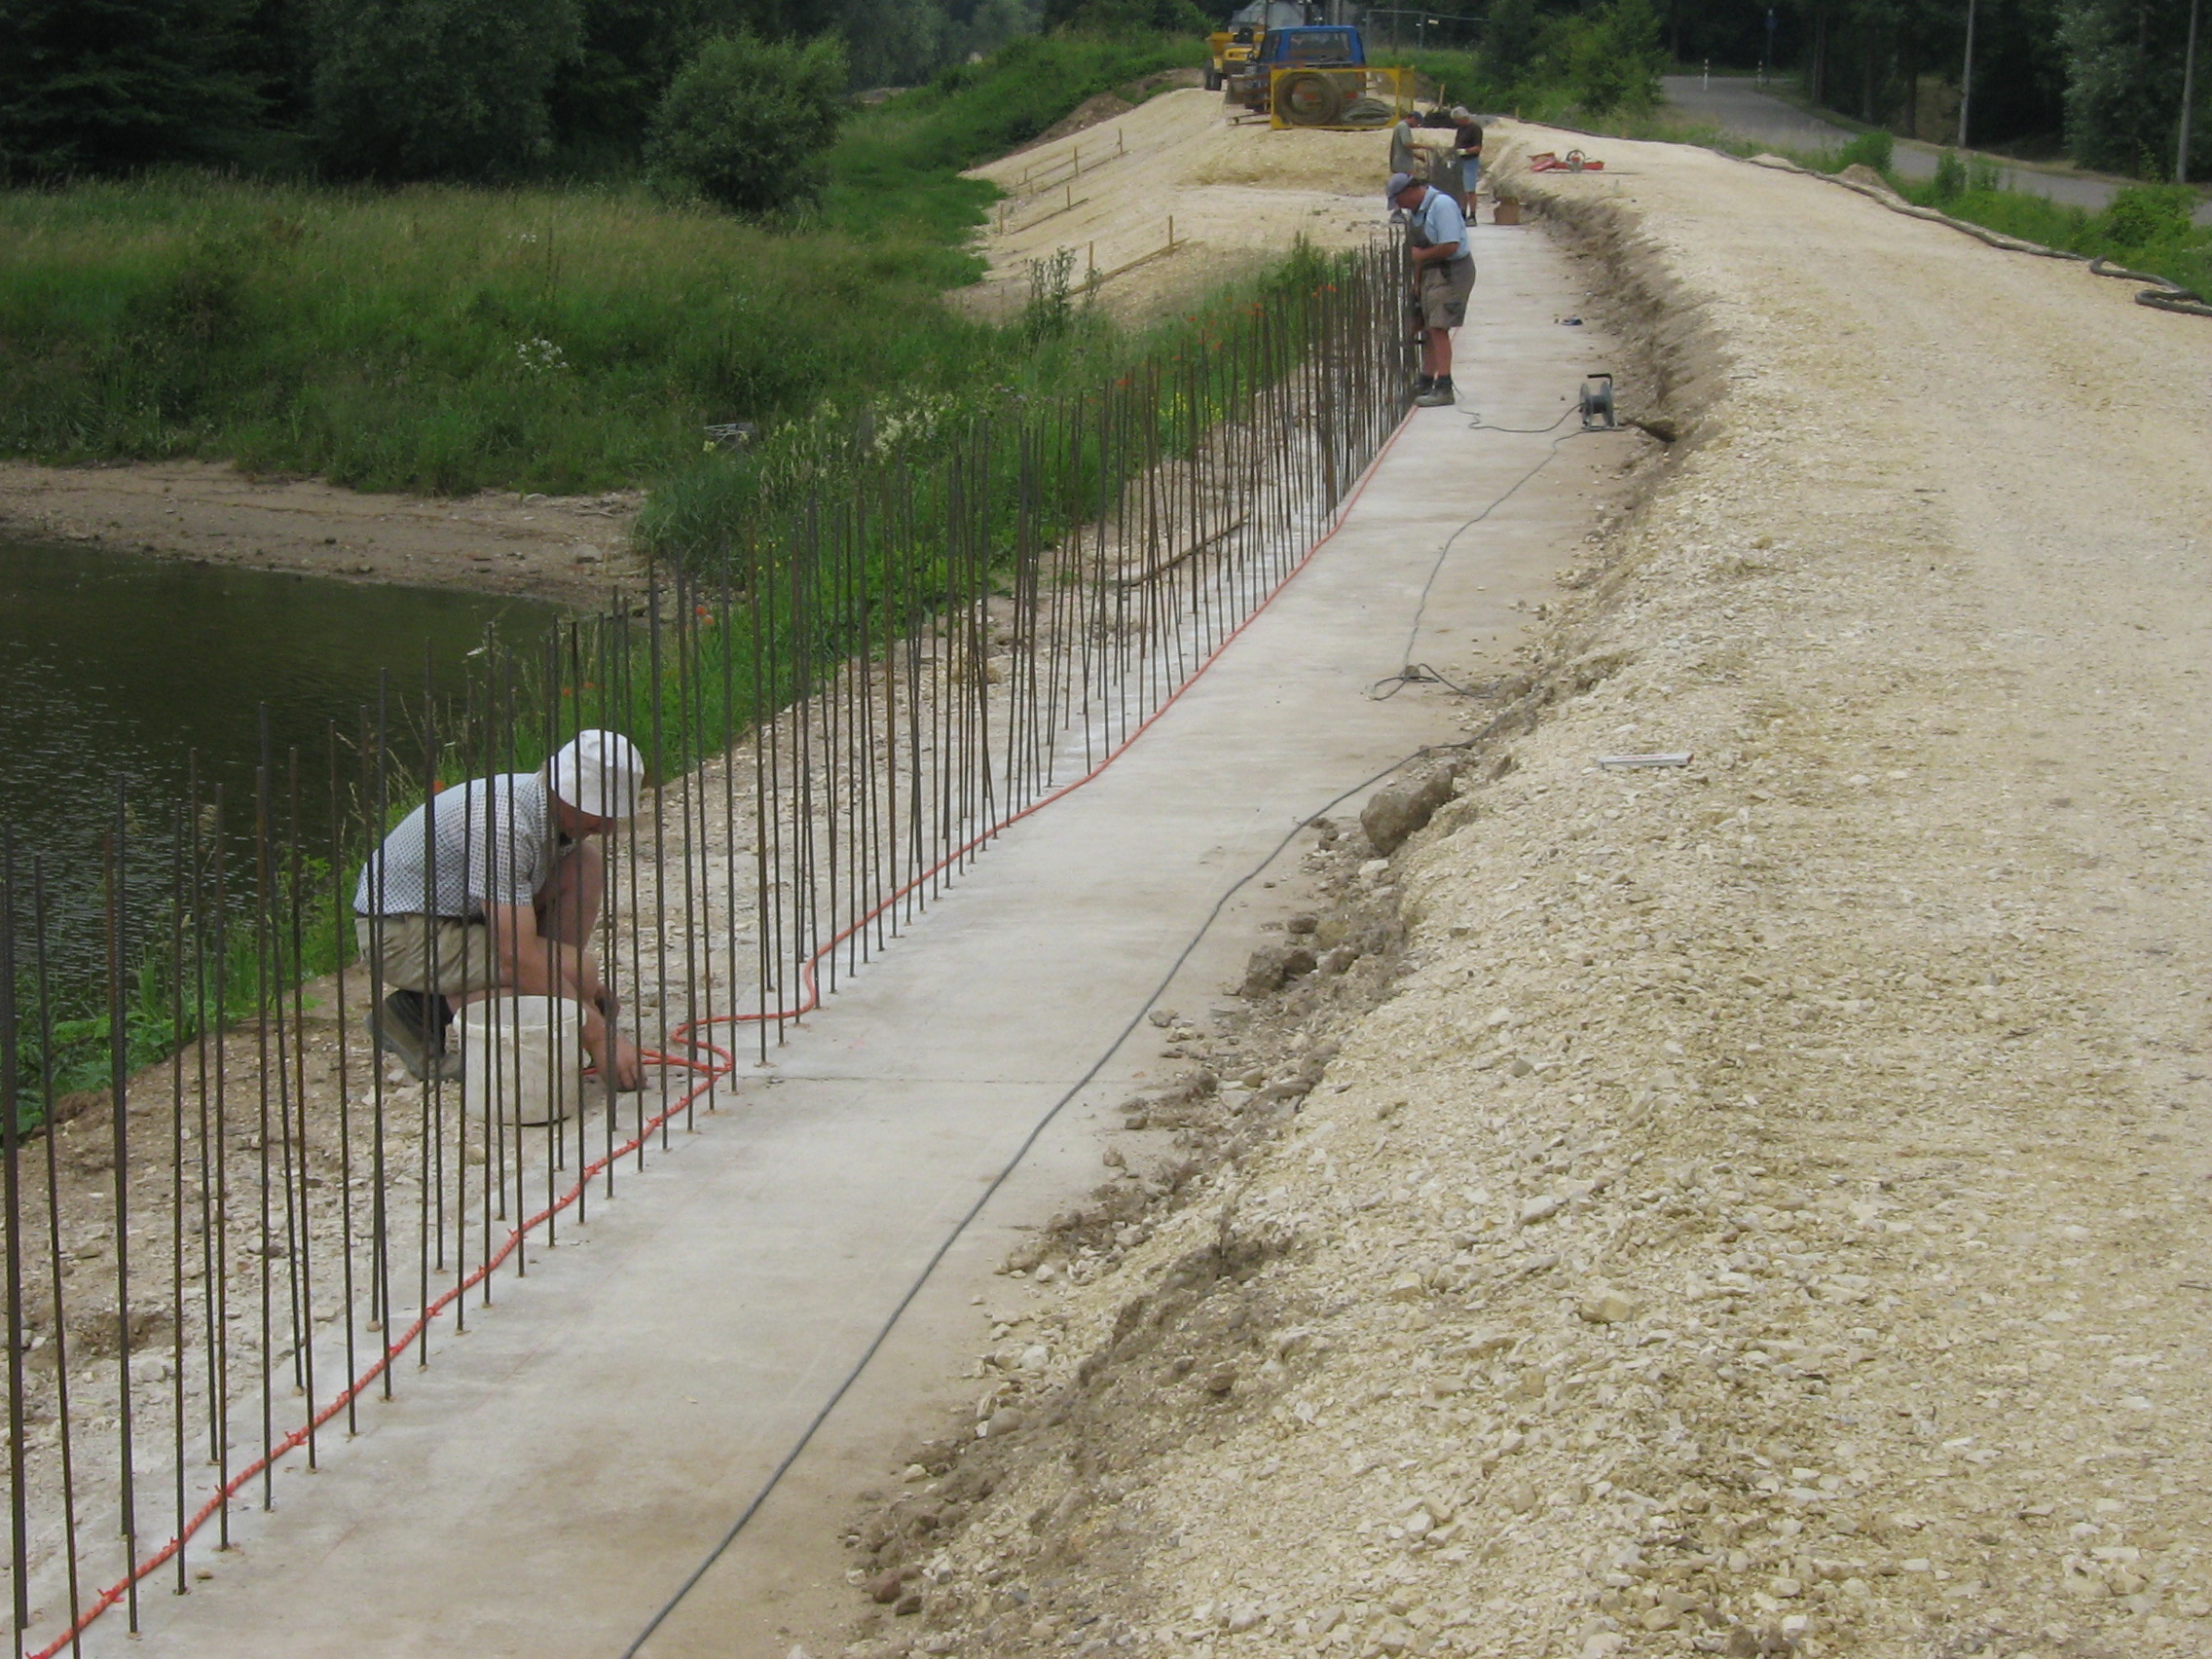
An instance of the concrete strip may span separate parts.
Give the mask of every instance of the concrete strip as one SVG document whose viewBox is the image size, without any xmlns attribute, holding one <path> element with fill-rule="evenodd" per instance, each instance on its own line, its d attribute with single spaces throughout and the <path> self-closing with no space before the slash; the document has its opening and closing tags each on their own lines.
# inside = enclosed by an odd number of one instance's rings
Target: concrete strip
<svg viewBox="0 0 2212 1659">
<path fill-rule="evenodd" d="M 1334 542 L 1150 736 L 1099 781 L 1005 836 L 969 876 L 687 1138 L 573 1227 L 424 1372 L 402 1376 L 399 1402 L 366 1410 L 361 1439 L 328 1446 L 322 1474 L 280 1478 L 276 1524 L 241 1523 L 239 1553 L 197 1553 L 212 1574 L 183 1605 L 149 1586 L 147 1653 L 608 1656 L 621 1652 L 759 1488 L 958 1220 L 1055 1100 L 1115 1042 L 1228 887 L 1260 864 L 1299 818 L 1419 745 L 1456 738 L 1462 722 L 1431 686 L 1377 702 L 1365 690 L 1412 657 L 1475 673 L 1512 648 L 1523 605 L 1540 600 L 1590 526 L 1595 495 L 1639 437 L 1578 438 L 1436 570 L 1437 548 L 1546 454 L 1554 438 L 1477 431 L 1467 410 L 1417 414 Z M 645 1649 L 653 1655 L 788 1653 L 786 1632 L 850 1611 L 829 1517 L 955 1391 L 959 1357 L 980 1341 L 968 1309 L 1012 1235 L 1097 1178 L 1095 1114 L 1161 1063 L 1130 1044 L 1045 1137 L 762 1515 Z M 1603 347 L 1593 328 L 1559 326 L 1584 303 L 1572 261 L 1531 230 L 1480 230 L 1479 324 L 1462 343 L 1462 395 L 1493 423 L 1539 427 L 1562 414 Z M 1233 972 L 1278 897 L 1255 886 L 1193 958 L 1166 1000 L 1198 1010 Z M 125 1650 L 120 1619 L 87 1642 L 94 1655 Z M 1407 626 L 1434 571 L 1424 629 L 1408 649 Z"/>
</svg>

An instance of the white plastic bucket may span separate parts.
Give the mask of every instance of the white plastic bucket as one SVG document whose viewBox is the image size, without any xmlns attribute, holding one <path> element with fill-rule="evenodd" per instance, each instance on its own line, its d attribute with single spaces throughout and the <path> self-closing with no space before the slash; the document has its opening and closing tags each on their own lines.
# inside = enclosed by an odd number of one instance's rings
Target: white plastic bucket
<svg viewBox="0 0 2212 1659">
<path fill-rule="evenodd" d="M 584 1088 L 581 1006 L 571 1000 L 539 996 L 499 996 L 461 1008 L 452 1028 L 461 1050 L 464 1108 L 472 1115 L 524 1125 L 540 1125 L 565 1120 L 579 1110 Z"/>
</svg>

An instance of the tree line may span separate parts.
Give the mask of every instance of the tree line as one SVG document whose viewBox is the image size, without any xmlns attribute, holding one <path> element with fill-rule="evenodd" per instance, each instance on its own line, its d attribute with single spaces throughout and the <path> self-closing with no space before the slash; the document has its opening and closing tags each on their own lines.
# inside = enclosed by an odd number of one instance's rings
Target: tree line
<svg viewBox="0 0 2212 1659">
<path fill-rule="evenodd" d="M 818 52 L 798 75 L 808 89 L 833 78 L 838 91 L 906 84 L 1039 28 L 1195 32 L 1224 0 L 0 0 L 0 179 L 24 182 L 195 161 L 347 178 L 498 178 L 558 166 L 573 172 L 632 165 L 645 156 L 678 75 L 714 40 L 745 38 Z M 1476 33 L 1485 86 L 1503 89 L 1541 79 L 1585 90 L 1593 103 L 1633 102 L 1660 60 L 1794 70 L 1815 101 L 1897 132 L 1946 141 L 1956 138 L 1970 7 L 1974 38 L 1969 143 L 2065 152 L 2088 166 L 2157 176 L 2172 169 L 2182 110 L 2192 0 L 1489 0 Z M 2212 173 L 2212 72 L 2195 76 L 2190 176 Z M 747 98 L 758 75 L 723 60 L 718 96 Z"/>
<path fill-rule="evenodd" d="M 820 44 L 809 73 L 834 72 L 837 91 L 909 83 L 1040 26 L 1039 0 L 5 0 L 0 5 L 0 177 L 16 183 L 129 171 L 164 163 L 203 163 L 359 179 L 499 178 L 562 163 L 573 167 L 614 165 L 643 155 L 660 106 L 682 70 L 713 41 L 745 38 L 798 47 Z"/>
<path fill-rule="evenodd" d="M 2171 174 L 2180 126 L 2192 0 L 1972 0 L 1973 55 L 1968 143 L 2056 150 L 2090 167 L 2156 177 Z M 1670 0 L 1664 25 L 1670 50 L 1677 62 L 1751 67 L 1764 61 L 1798 73 L 1813 100 L 1867 123 L 1936 141 L 1956 140 L 1966 52 L 1970 0 Z M 2189 177 L 2212 175 L 2212 16 L 2200 17 Z"/>
</svg>

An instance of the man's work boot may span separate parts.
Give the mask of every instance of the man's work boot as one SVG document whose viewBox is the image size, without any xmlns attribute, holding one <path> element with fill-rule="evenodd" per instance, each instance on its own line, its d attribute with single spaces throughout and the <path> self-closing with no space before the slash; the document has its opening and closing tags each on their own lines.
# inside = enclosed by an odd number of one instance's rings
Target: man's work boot
<svg viewBox="0 0 2212 1659">
<path fill-rule="evenodd" d="M 389 993 L 369 1019 L 376 1047 L 398 1057 L 416 1080 L 451 1079 L 459 1076 L 458 1056 L 446 1052 L 445 1028 L 450 1016 L 450 1006 L 443 997 L 402 988 Z"/>
<path fill-rule="evenodd" d="M 1435 378 L 1426 374 L 1419 374 L 1415 379 L 1413 387 L 1413 394 L 1416 400 L 1431 391 L 1435 384 Z"/>
<path fill-rule="evenodd" d="M 1447 375 L 1436 378 L 1428 387 L 1417 395 L 1414 401 L 1417 407 L 1450 407 L 1456 404 L 1456 394 L 1451 377 Z"/>
</svg>

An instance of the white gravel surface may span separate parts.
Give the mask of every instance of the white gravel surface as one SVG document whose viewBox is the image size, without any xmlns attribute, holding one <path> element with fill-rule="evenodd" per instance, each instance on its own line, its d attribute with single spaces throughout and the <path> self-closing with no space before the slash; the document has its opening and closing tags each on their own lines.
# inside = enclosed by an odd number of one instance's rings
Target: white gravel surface
<svg viewBox="0 0 2212 1659">
<path fill-rule="evenodd" d="M 888 1595 L 852 1652 L 1275 1654 L 2122 1656 L 2212 1653 L 2212 1263 L 2207 1263 L 2207 633 L 2212 630 L 2212 324 L 2143 310 L 2080 268 L 2006 254 L 1820 182 L 1668 146 L 1610 143 L 1608 175 L 1522 182 L 1613 263 L 1617 308 L 1645 326 L 1655 357 L 1623 401 L 1680 423 L 1683 441 L 1531 668 L 1559 695 L 1534 729 L 1483 755 L 1452 802 L 1386 866 L 1349 837 L 1314 861 L 1352 910 L 1321 921 L 1321 943 L 1382 910 L 1407 930 L 1403 971 L 1373 1012 L 1347 1018 L 1314 977 L 1261 1011 L 1317 1084 L 1278 1124 L 1060 1272 L 977 1367 L 982 1454 L 915 1463 L 902 1504 L 856 1532 L 855 1579 Z M 1683 769 L 1603 769 L 1599 756 L 1687 750 Z M 1505 127 L 1499 148 L 1565 149 L 1569 135 Z"/>
</svg>

